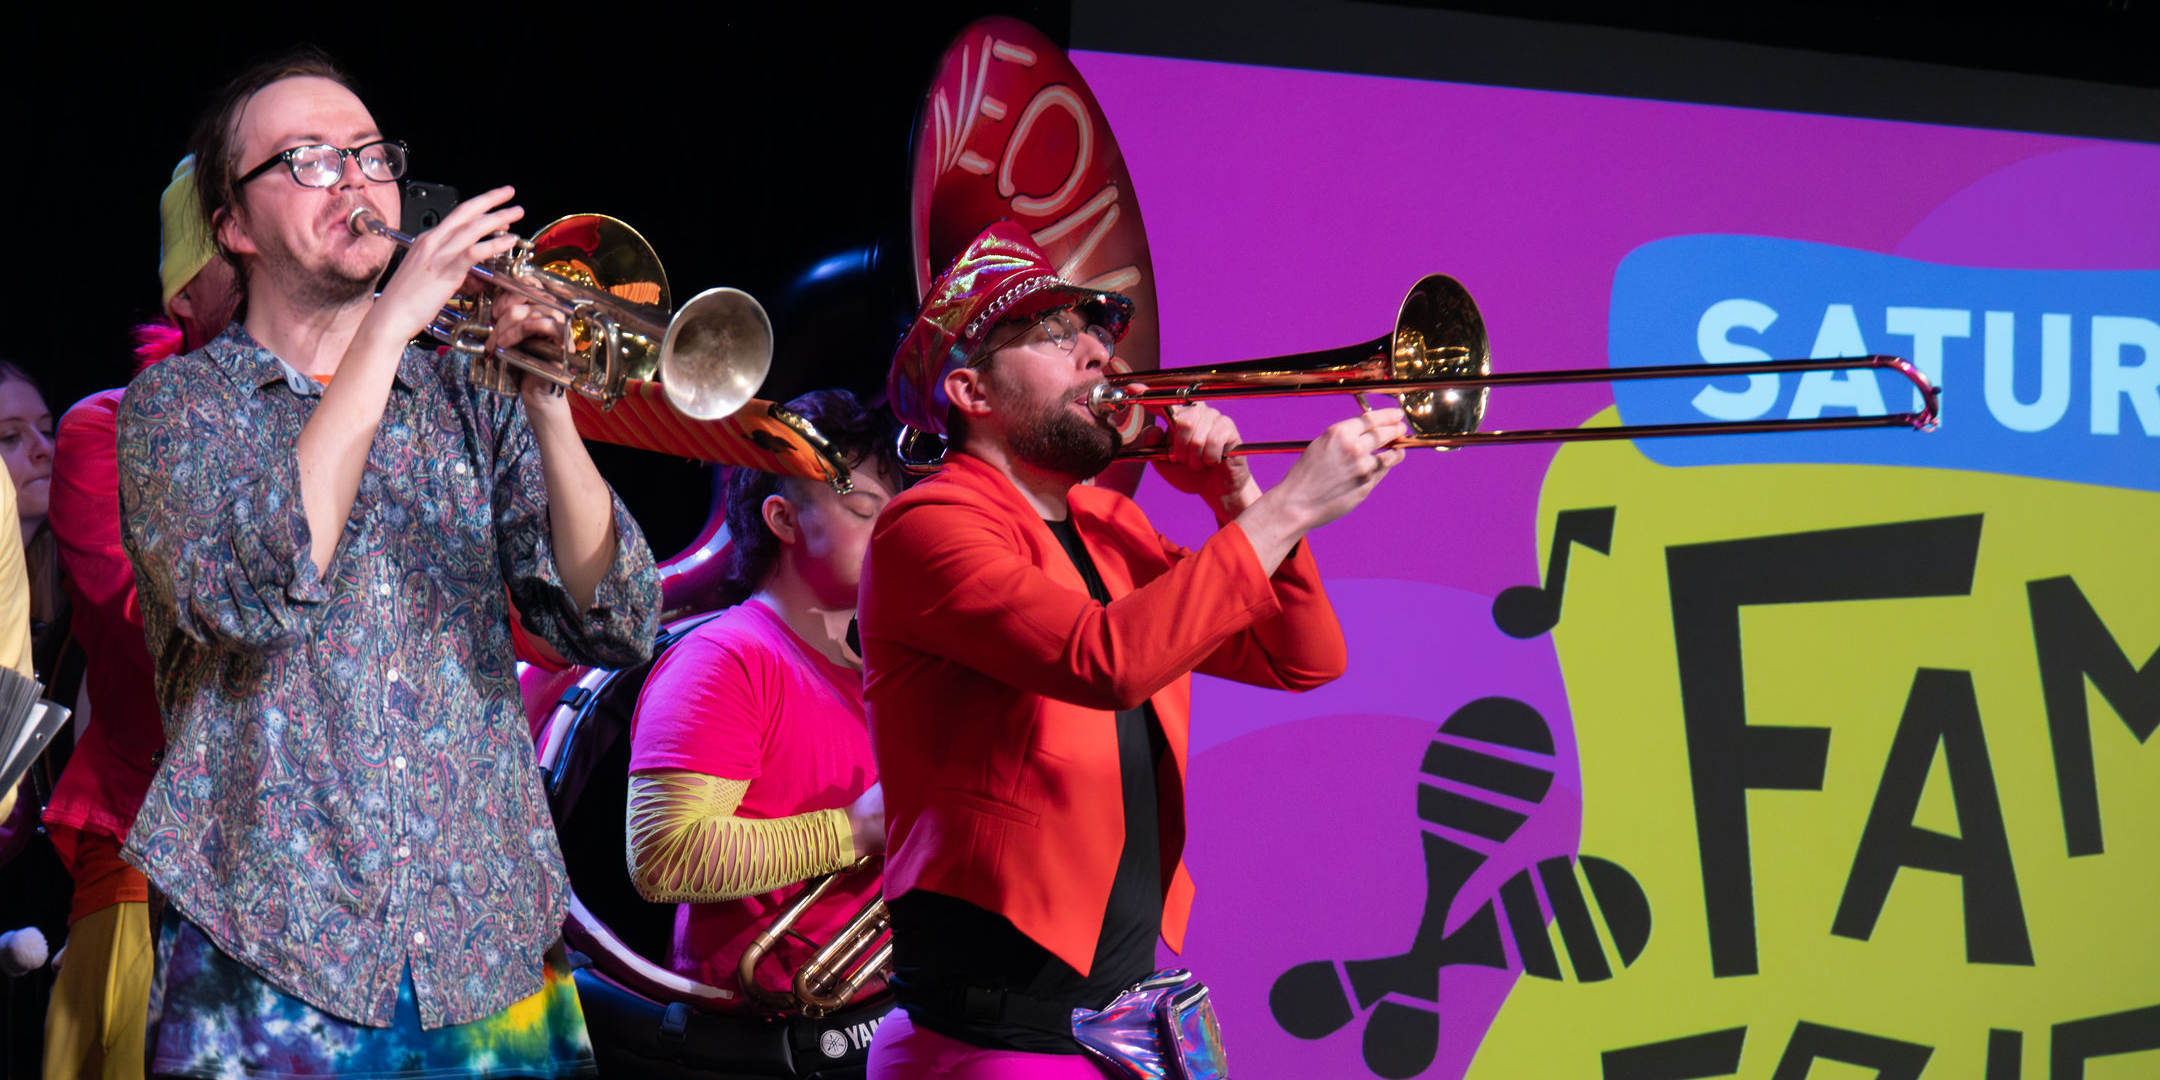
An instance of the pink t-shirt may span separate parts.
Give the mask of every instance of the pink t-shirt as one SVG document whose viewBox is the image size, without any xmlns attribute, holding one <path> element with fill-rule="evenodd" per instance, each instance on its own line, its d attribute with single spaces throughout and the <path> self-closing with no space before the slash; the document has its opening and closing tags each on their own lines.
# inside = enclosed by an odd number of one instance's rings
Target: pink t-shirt
<svg viewBox="0 0 2160 1080">
<path fill-rule="evenodd" d="M 750 782 L 737 816 L 768 819 L 848 806 L 878 780 L 863 708 L 861 673 L 830 661 L 795 635 L 776 613 L 758 601 L 748 601 L 702 624 L 661 656 L 641 693 L 632 727 L 631 770 L 681 769 Z M 707 984 L 734 988 L 736 966 L 745 947 L 801 887 L 787 886 L 768 894 L 724 902 L 680 905 L 671 968 Z M 875 867 L 843 879 L 796 927 L 816 942 L 828 940 L 880 887 Z M 790 939 L 760 969 L 759 985 L 779 990 L 814 949 Z"/>
</svg>

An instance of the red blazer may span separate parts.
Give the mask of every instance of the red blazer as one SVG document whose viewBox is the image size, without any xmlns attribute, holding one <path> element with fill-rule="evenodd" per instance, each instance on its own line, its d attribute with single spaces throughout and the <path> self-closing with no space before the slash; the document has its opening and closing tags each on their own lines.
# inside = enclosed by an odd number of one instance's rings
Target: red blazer
<svg viewBox="0 0 2160 1080">
<path fill-rule="evenodd" d="M 921 888 L 966 900 L 1006 917 L 1024 934 L 1084 974 L 1089 970 L 1124 837 L 1114 711 L 1151 701 L 1171 751 L 1160 778 L 1165 942 L 1179 950 L 1194 890 L 1181 860 L 1191 670 L 1292 691 L 1318 687 L 1343 673 L 1344 641 L 1305 544 L 1266 578 L 1242 529 L 1225 527 L 1194 553 L 1162 539 L 1131 500 L 1102 488 L 1075 486 L 1069 499 L 1073 520 L 1114 601 L 1094 602 L 1060 543 L 1005 475 L 979 459 L 956 453 L 938 474 L 891 501 L 876 525 L 862 582 L 859 616 L 871 732 L 883 785 L 889 846 L 883 884 L 888 898 Z"/>
</svg>

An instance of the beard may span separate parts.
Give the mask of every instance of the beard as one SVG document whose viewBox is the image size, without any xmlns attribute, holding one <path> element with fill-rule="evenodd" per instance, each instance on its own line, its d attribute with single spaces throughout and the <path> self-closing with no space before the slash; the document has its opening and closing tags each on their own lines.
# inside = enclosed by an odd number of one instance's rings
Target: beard
<svg viewBox="0 0 2160 1080">
<path fill-rule="evenodd" d="M 1080 480 L 1091 479 L 1110 465 L 1120 444 L 1119 435 L 1104 421 L 1079 415 L 1068 408 L 1070 396 L 1037 404 L 1008 437 L 1008 446 L 1014 456 L 1038 468 Z"/>
<path fill-rule="evenodd" d="M 300 301 L 319 307 L 341 306 L 370 295 L 388 261 L 373 263 L 371 267 L 359 268 L 343 266 L 335 259 L 320 266 L 308 266 L 288 251 L 266 245 L 262 250 L 266 270 L 277 280 L 285 282 L 288 293 Z"/>
<path fill-rule="evenodd" d="M 268 280 L 281 282 L 281 290 L 305 306 L 326 307 L 341 306 L 371 294 L 375 284 L 386 268 L 394 246 L 389 241 L 371 238 L 361 246 L 365 253 L 353 251 L 329 253 L 321 265 L 310 265 L 283 242 L 283 238 L 273 230 L 265 230 L 265 235 L 256 238 L 259 259 Z M 380 259 L 373 249 L 380 247 Z"/>
<path fill-rule="evenodd" d="M 1117 432 L 1098 419 L 1078 415 L 1061 400 L 1040 406 L 1008 439 L 1014 456 L 1039 469 L 1085 481 L 1106 469 L 1117 456 Z"/>
</svg>

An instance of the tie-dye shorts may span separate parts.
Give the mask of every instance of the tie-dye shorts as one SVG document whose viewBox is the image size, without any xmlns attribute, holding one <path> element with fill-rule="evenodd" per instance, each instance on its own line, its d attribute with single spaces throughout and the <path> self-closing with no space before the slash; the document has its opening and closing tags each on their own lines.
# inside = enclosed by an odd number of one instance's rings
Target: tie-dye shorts
<svg viewBox="0 0 2160 1080">
<path fill-rule="evenodd" d="M 458 1080 L 462 1078 L 536 1077 L 545 1080 L 596 1076 L 597 1068 L 574 983 L 559 949 L 551 953 L 543 988 L 531 997 L 477 1021 L 423 1031 L 409 970 L 402 979 L 392 1025 L 384 1029 L 357 1025 L 325 1013 L 280 990 L 215 947 L 194 925 L 168 907 L 159 929 L 158 973 L 151 1004 L 151 1072 L 160 1076 L 275 1079 L 334 1076 L 367 1080 Z"/>
</svg>

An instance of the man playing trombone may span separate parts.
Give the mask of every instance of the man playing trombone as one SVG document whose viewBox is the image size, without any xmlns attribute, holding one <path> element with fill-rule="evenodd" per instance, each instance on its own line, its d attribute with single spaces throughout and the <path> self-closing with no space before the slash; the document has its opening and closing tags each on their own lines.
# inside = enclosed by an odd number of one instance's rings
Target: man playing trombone
<svg viewBox="0 0 2160 1080">
<path fill-rule="evenodd" d="M 1232 450 L 1240 441 L 1234 423 L 1205 404 L 1172 413 L 1163 479 L 1207 501 L 1221 527 L 1193 552 L 1162 539 L 1131 500 L 1085 483 L 1111 462 L 1119 437 L 1087 407 L 1131 312 L 1129 299 L 1064 282 L 1022 229 L 1001 221 L 978 236 L 931 288 L 895 357 L 887 388 L 897 415 L 913 427 L 947 434 L 952 450 L 938 474 L 895 499 L 877 523 L 859 609 L 871 723 L 884 786 L 889 847 L 885 881 L 894 934 L 897 1011 L 876 1033 L 872 1078 L 1099 1077 L 1074 1036 L 1074 1009 L 1098 1010 L 1153 971 L 1157 936 L 1178 948 L 1194 892 L 1181 863 L 1189 675 L 1194 670 L 1287 690 L 1316 687 L 1342 673 L 1344 644 L 1303 535 L 1357 506 L 1402 455 L 1387 446 L 1404 433 L 1400 410 L 1379 410 L 1333 425 L 1264 493 Z"/>
<path fill-rule="evenodd" d="M 421 239 L 375 296 L 392 245 L 346 226 L 355 207 L 395 223 L 405 158 L 324 56 L 308 52 L 260 65 L 232 82 L 194 136 L 203 220 L 244 284 L 242 319 L 205 347 L 149 368 L 128 388 L 118 428 L 124 541 L 135 567 L 169 748 L 128 840 L 128 853 L 171 901 L 159 935 L 162 1022 L 152 1031 L 152 1071 L 204 1075 L 573 1075 L 591 1070 L 591 1052 L 567 972 L 547 959 L 567 906 L 567 884 L 514 684 L 509 604 L 536 634 L 577 662 L 616 667 L 642 660 L 657 620 L 658 580 L 643 535 L 586 456 L 566 402 L 532 379 L 512 398 L 472 386 L 463 360 L 410 344 L 481 260 L 509 251 L 518 210 L 504 187 L 461 205 Z M 513 306 L 494 336 L 507 346 L 542 322 Z"/>
</svg>

